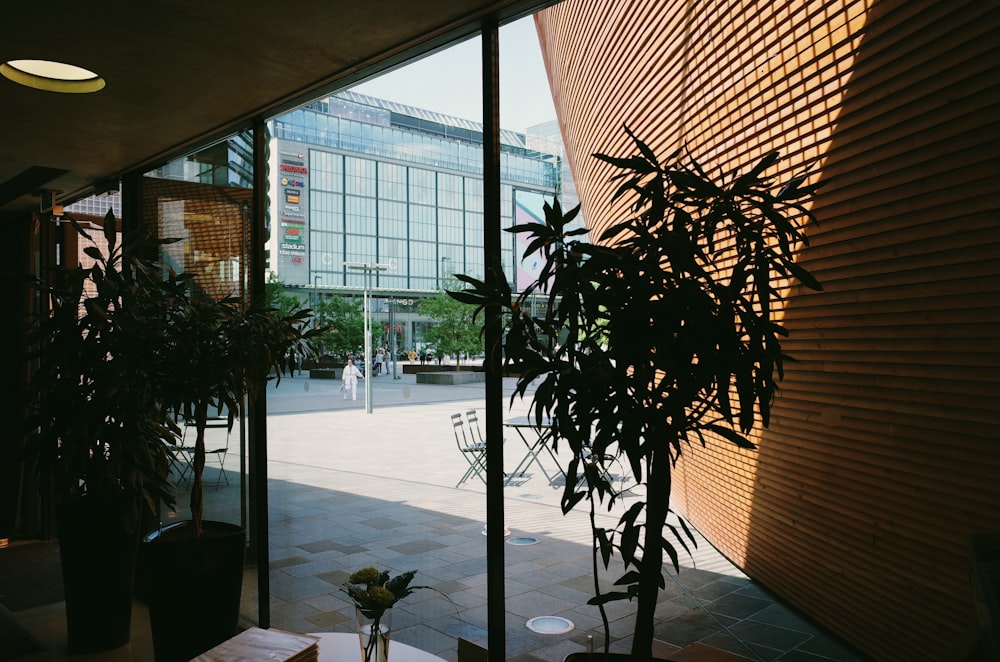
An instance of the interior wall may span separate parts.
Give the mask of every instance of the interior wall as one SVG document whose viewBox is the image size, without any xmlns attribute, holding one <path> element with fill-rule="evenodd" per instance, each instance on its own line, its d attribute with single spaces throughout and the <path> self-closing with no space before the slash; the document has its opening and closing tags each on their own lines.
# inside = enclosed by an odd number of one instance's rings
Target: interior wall
<svg viewBox="0 0 1000 662">
<path fill-rule="evenodd" d="M 730 559 L 791 604 L 876 660 L 960 659 L 974 644 L 979 629 L 968 539 L 971 532 L 1000 530 L 1000 412 L 1000 222 L 1000 124 L 1000 5 L 981 1 L 825 0 L 821 2 L 737 3 L 720 0 L 566 0 L 536 18 L 568 154 L 586 217 L 596 232 L 622 217 L 611 205 L 610 169 L 589 156 L 596 151 L 623 157 L 635 151 L 621 127 L 625 123 L 662 155 L 685 143 L 704 165 L 730 171 L 775 148 L 783 153 L 784 174 L 811 165 L 823 186 L 813 208 L 818 217 L 800 261 L 825 285 L 822 293 L 794 288 L 781 315 L 792 336 L 783 345 L 792 358 L 768 430 L 755 430 L 759 452 L 741 452 L 722 442 L 686 450 L 675 481 L 674 505 Z"/>
</svg>

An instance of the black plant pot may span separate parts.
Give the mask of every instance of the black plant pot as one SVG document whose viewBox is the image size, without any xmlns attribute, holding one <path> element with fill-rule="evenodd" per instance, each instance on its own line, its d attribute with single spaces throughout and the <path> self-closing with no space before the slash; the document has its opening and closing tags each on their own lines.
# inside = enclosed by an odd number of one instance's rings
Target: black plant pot
<svg viewBox="0 0 1000 662">
<path fill-rule="evenodd" d="M 64 589 L 69 653 L 75 654 L 97 653 L 120 647 L 130 641 L 133 580 L 139 532 L 126 530 L 124 523 L 129 501 L 122 495 L 78 497 L 60 502 L 56 508 Z"/>
<path fill-rule="evenodd" d="M 246 535 L 241 527 L 221 522 L 204 521 L 204 538 L 194 539 L 192 522 L 182 521 L 155 531 L 144 537 L 141 552 L 144 570 L 144 591 L 149 610 L 156 662 L 186 662 L 237 634 L 243 575 Z"/>
</svg>

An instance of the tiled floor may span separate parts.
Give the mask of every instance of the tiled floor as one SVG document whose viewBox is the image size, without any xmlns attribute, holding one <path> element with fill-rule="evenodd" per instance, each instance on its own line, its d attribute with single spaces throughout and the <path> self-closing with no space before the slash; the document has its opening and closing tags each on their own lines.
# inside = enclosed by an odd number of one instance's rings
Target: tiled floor
<svg viewBox="0 0 1000 662">
<path fill-rule="evenodd" d="M 339 588 L 353 570 L 372 564 L 396 572 L 418 569 L 417 582 L 432 588 L 415 592 L 394 608 L 393 637 L 454 661 L 457 635 L 486 645 L 485 489 L 476 478 L 456 490 L 455 484 L 467 466 L 456 448 L 449 415 L 472 407 L 483 411 L 483 384 L 463 386 L 416 385 L 412 374 L 398 379 L 376 378 L 373 383 L 373 414 L 366 414 L 363 401 L 342 401 L 335 382 L 298 377 L 285 380 L 269 397 L 269 481 L 271 627 L 301 632 L 352 630 L 353 608 Z M 536 545 L 505 545 L 506 654 L 508 660 L 559 662 L 570 652 L 583 649 L 590 634 L 598 649 L 604 641 L 598 608 L 585 605 L 593 592 L 588 521 L 583 511 L 563 516 L 559 508 L 560 484 L 550 484 L 536 469 L 535 474 L 508 486 L 504 518 L 513 538 L 535 537 Z M 681 551 L 681 573 L 668 572 L 657 611 L 657 638 L 681 648 L 696 642 L 754 660 L 861 660 L 775 599 L 718 554 L 706 541 L 701 540 L 689 558 Z M 232 484 L 210 493 L 209 518 L 238 517 L 238 441 L 234 441 L 226 463 Z M 613 650 L 628 650 L 634 607 L 627 602 L 608 605 Z M 565 617 L 575 627 L 565 634 L 538 634 L 525 626 L 529 619 L 547 615 Z M 250 622 L 256 617 L 256 574 L 250 570 L 245 581 L 244 611 Z M 508 433 L 504 462 L 513 468 L 525 450 L 519 438 Z M 610 525 L 618 516 L 604 515 Z"/>
</svg>

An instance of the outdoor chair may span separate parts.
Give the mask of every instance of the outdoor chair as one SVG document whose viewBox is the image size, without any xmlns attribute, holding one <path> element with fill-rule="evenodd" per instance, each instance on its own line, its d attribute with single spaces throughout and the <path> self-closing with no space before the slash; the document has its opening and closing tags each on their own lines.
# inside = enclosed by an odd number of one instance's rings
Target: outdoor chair
<svg viewBox="0 0 1000 662">
<path fill-rule="evenodd" d="M 473 442 L 485 446 L 486 441 L 479 423 L 476 409 L 471 409 L 466 411 L 466 418 L 468 425 L 468 431 Z"/>
<path fill-rule="evenodd" d="M 229 427 L 228 418 L 223 416 L 209 418 L 206 425 L 206 450 L 205 454 L 206 468 L 212 462 L 217 463 L 218 472 L 215 482 L 215 488 L 218 489 L 224 480 L 227 487 L 229 483 L 228 478 L 224 468 L 224 464 L 228 449 L 231 431 Z M 188 430 L 192 429 L 192 434 L 196 434 L 196 422 L 185 419 L 183 423 L 183 431 L 181 445 L 170 447 L 174 454 L 174 458 L 171 462 L 173 468 L 178 471 L 180 482 L 185 482 L 191 470 L 195 450 L 194 441 L 188 444 L 187 439 Z M 225 436 L 223 444 L 213 443 L 209 431 L 213 429 L 225 429 Z"/>
<path fill-rule="evenodd" d="M 486 479 L 483 473 L 486 468 L 486 444 L 475 441 L 471 435 L 471 431 L 467 430 L 465 422 L 461 413 L 456 413 L 451 416 L 456 443 L 463 457 L 469 466 L 455 487 L 459 487 L 474 475 L 480 478 L 485 485 Z"/>
</svg>

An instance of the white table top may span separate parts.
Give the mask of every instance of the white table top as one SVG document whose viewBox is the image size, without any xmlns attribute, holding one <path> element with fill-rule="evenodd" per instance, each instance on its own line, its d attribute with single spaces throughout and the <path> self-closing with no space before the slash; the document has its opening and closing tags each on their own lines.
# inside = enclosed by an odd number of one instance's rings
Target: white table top
<svg viewBox="0 0 1000 662">
<path fill-rule="evenodd" d="M 503 422 L 503 425 L 511 427 L 521 427 L 542 428 L 551 426 L 551 419 L 543 416 L 540 427 L 534 415 L 529 416 L 518 416 L 507 419 Z"/>
<path fill-rule="evenodd" d="M 310 633 L 310 636 L 319 637 L 319 662 L 360 662 L 361 658 L 359 638 L 357 634 L 351 633 L 325 632 L 323 633 Z M 443 658 L 400 642 L 390 640 L 389 649 L 389 659 L 395 662 L 446 662 Z"/>
</svg>

